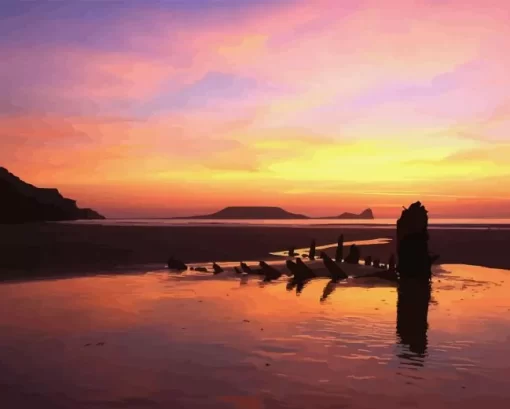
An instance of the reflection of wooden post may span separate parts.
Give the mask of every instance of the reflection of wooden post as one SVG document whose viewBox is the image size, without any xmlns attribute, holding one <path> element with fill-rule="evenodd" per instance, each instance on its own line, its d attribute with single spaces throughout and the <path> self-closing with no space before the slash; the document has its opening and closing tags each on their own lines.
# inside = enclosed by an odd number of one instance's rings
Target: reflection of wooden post
<svg viewBox="0 0 510 409">
<path fill-rule="evenodd" d="M 404 208 L 401 216 L 397 223 L 397 237 L 398 269 L 401 278 L 406 278 L 413 277 L 430 279 L 431 273 L 431 260 L 428 249 L 428 212 L 420 202 L 415 202 L 408 209 Z"/>
<path fill-rule="evenodd" d="M 343 248 L 344 238 L 343 234 L 341 235 L 340 235 L 338 239 L 338 243 L 335 256 L 335 261 L 340 262 L 342 261 L 343 257 Z"/>
<path fill-rule="evenodd" d="M 289 253 L 288 251 L 290 257 L 294 257 L 295 255 L 295 247 L 290 247 L 289 249 Z"/>
<path fill-rule="evenodd" d="M 408 345 L 410 351 L 416 354 L 425 355 L 427 348 L 428 310 L 431 295 L 431 288 L 429 283 L 425 281 L 413 279 L 409 280 L 400 280 L 398 290 L 397 313 L 397 321 L 396 328 L 401 343 Z"/>
<path fill-rule="evenodd" d="M 312 240 L 310 247 L 309 255 L 309 259 L 312 260 L 316 259 L 315 258 L 316 249 L 316 245 L 315 240 Z"/>
</svg>

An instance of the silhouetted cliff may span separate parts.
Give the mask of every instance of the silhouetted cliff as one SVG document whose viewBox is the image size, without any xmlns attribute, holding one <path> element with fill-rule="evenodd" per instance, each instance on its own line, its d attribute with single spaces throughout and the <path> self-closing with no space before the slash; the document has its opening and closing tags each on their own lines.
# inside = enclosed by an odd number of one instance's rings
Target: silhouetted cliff
<svg viewBox="0 0 510 409">
<path fill-rule="evenodd" d="M 56 221 L 86 219 L 104 219 L 103 216 L 91 209 L 81 209 L 77 207 L 76 201 L 63 197 L 57 189 L 47 188 L 38 188 L 21 180 L 4 168 L 0 166 L 0 223 L 18 223 L 42 221 Z"/>
<path fill-rule="evenodd" d="M 342 215 L 327 217 L 323 217 L 321 218 L 328 219 L 343 219 L 370 220 L 375 218 L 372 210 L 371 209 L 367 209 L 365 210 L 359 214 L 350 213 L 346 212 L 341 214 Z"/>
<path fill-rule="evenodd" d="M 256 207 L 227 207 L 213 214 L 187 217 L 183 217 L 181 218 L 198 219 L 307 219 L 308 217 L 304 215 L 291 213 L 279 207 Z"/>
</svg>

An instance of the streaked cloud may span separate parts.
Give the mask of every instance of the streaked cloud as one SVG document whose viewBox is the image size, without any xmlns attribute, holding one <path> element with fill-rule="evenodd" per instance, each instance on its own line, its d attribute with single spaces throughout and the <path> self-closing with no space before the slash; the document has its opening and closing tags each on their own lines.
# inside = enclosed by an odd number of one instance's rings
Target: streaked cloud
<svg viewBox="0 0 510 409">
<path fill-rule="evenodd" d="M 492 196 L 496 202 L 510 193 L 510 168 L 507 164 L 510 118 L 508 100 L 510 56 L 503 52 L 510 29 L 507 18 L 510 7 L 505 1 L 408 2 L 403 0 L 317 1 L 237 2 L 231 1 L 150 2 L 109 5 L 100 2 L 11 5 L 0 13 L 0 80 L 5 97 L 0 103 L 0 158 L 3 165 L 33 181 L 82 189 L 91 207 L 100 202 L 97 183 L 117 184 L 118 198 L 143 193 L 148 199 L 144 209 L 154 209 L 161 196 L 141 188 L 143 184 L 157 190 L 171 185 L 174 191 L 187 191 L 196 189 L 204 206 L 227 205 L 242 192 L 243 200 L 256 202 L 261 192 L 269 192 L 275 205 L 293 205 L 297 195 L 302 206 L 338 208 L 337 202 L 360 207 L 368 197 L 383 210 L 412 191 L 447 209 L 444 203 Z M 304 198 L 307 192 L 322 202 L 319 206 Z M 109 202 L 106 207 L 119 210 L 117 205 Z"/>
</svg>

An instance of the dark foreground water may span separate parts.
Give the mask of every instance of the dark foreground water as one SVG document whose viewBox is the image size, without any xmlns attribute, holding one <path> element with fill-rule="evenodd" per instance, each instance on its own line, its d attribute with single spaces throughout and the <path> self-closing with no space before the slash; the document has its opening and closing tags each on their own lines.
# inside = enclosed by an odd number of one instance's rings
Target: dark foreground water
<svg viewBox="0 0 510 409">
<path fill-rule="evenodd" d="M 382 282 L 365 279 L 352 279 L 335 287 L 325 279 L 318 279 L 306 286 L 300 294 L 287 290 L 285 280 L 263 286 L 255 279 L 208 277 L 200 275 L 174 275 L 164 272 L 136 275 L 108 276 L 0 284 L 0 406 L 5 409 L 30 408 L 235 408 L 242 409 L 277 408 L 506 408 L 510 399 L 510 298 L 509 271 L 459 265 L 445 265 L 434 280 L 430 301 L 426 290 L 403 292 Z"/>
</svg>

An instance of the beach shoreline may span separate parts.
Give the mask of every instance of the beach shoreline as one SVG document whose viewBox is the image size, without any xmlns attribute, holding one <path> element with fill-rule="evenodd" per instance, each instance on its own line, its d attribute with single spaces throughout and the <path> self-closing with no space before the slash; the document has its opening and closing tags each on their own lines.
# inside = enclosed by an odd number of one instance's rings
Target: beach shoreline
<svg viewBox="0 0 510 409">
<path fill-rule="evenodd" d="M 105 272 L 144 270 L 158 267 L 163 268 L 169 256 L 177 257 L 187 263 L 195 263 L 226 260 L 235 261 L 262 260 L 271 259 L 270 253 L 294 246 L 306 248 L 314 238 L 319 245 L 334 243 L 340 234 L 344 234 L 346 241 L 392 238 L 389 243 L 362 247 L 362 257 L 369 255 L 385 263 L 395 251 L 395 229 L 381 228 L 354 228 L 305 226 L 301 227 L 271 226 L 183 226 L 120 226 L 85 224 L 41 223 L 40 224 L 0 225 L 0 279 L 27 278 L 52 275 L 59 276 Z M 506 254 L 506 247 L 510 240 L 510 230 L 489 230 L 435 229 L 430 231 L 430 249 L 441 256 L 437 263 L 444 264 L 468 264 L 493 268 L 510 269 L 510 258 Z"/>
</svg>

